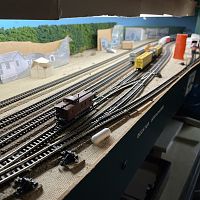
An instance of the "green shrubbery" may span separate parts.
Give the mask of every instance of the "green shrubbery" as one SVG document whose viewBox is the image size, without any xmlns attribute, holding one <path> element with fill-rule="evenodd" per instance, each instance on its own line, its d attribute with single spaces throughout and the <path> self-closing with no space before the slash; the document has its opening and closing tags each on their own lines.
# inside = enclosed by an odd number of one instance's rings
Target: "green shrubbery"
<svg viewBox="0 0 200 200">
<path fill-rule="evenodd" d="M 71 54 L 74 54 L 82 51 L 87 49 L 94 48 L 97 46 L 97 30 L 100 29 L 104 29 L 113 27 L 116 23 L 98 23 L 96 24 L 89 24 L 67 25 L 62 25 L 56 26 L 58 25 L 47 26 L 49 25 L 34 27 L 26 27 L 16 28 L 6 29 L 0 28 L 0 41 L 24 41 L 39 42 L 43 43 L 50 42 L 62 39 L 66 37 L 67 35 L 70 36 L 73 41 L 70 44 Z"/>
</svg>

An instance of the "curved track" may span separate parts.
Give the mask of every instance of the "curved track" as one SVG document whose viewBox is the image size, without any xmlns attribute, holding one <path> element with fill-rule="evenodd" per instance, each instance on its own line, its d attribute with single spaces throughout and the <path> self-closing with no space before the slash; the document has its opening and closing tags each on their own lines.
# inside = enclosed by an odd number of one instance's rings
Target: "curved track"
<svg viewBox="0 0 200 200">
<path fill-rule="evenodd" d="M 38 93 L 52 87 L 69 80 L 84 73 L 88 72 L 97 68 L 112 61 L 116 60 L 125 55 L 130 53 L 132 51 L 127 51 L 108 59 L 98 63 L 86 68 L 72 74 L 65 76 L 61 78 L 48 83 L 38 87 L 32 89 L 25 92 L 19 94 L 10 98 L 0 101 L 0 109 L 17 102 L 28 97 Z M 140 45 L 133 49 L 135 49 L 139 48 L 153 42 L 147 42 L 147 43 Z"/>
<path fill-rule="evenodd" d="M 55 136 L 59 135 L 62 131 L 62 128 L 57 125 L 51 129 L 45 132 L 44 135 L 34 139 L 21 147 L 14 152 L 0 159 L 0 183 L 2 184 L 23 172 L 33 167 L 38 164 L 45 159 L 61 150 L 62 149 L 68 147 L 73 144 L 82 139 L 94 133 L 98 129 L 110 122 L 117 119 L 122 116 L 128 112 L 132 112 L 135 108 L 148 99 L 146 94 L 146 98 L 142 97 L 143 101 L 136 100 L 131 102 L 127 101 L 127 97 L 130 100 L 135 98 L 135 92 L 131 93 L 127 92 L 123 97 L 123 100 L 121 101 L 119 107 L 119 102 L 116 104 L 112 104 L 115 105 L 115 109 L 108 110 L 102 115 L 98 116 L 94 118 L 89 122 L 91 122 L 88 126 L 84 126 L 82 132 L 72 132 L 66 135 L 66 136 L 51 144 L 48 144 L 47 146 L 40 150 L 40 147 L 45 143 L 47 144 L 50 140 L 51 134 Z M 138 81 L 138 87 L 143 87 L 142 88 L 152 80 L 156 73 L 158 73 L 162 68 L 170 57 L 169 51 L 166 52 L 159 62 L 154 66 L 153 70 L 144 76 L 145 77 L 142 81 Z M 159 91 L 167 86 L 164 85 L 158 89 Z M 158 92 L 155 91 L 151 94 L 156 95 Z M 152 99 L 152 95 L 150 95 L 150 96 Z"/>
</svg>

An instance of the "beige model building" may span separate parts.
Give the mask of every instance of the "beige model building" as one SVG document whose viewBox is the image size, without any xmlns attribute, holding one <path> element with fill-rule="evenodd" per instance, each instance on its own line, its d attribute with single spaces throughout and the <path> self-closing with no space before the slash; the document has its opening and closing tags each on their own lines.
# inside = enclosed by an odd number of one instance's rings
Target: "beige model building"
<svg viewBox="0 0 200 200">
<path fill-rule="evenodd" d="M 33 63 L 31 67 L 31 78 L 36 78 L 41 79 L 46 78 L 52 75 L 53 73 L 53 69 L 52 65 L 51 65 L 49 60 L 42 57 L 40 58 L 39 58 L 33 61 Z"/>
</svg>

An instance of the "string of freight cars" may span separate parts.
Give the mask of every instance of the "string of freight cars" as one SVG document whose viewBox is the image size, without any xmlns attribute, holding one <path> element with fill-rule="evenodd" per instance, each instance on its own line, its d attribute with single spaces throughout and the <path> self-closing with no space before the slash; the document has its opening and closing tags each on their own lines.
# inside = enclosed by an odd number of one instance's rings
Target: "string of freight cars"
<svg viewBox="0 0 200 200">
<path fill-rule="evenodd" d="M 19 94 L 10 98 L 0 101 L 0 109 L 17 102 L 23 99 L 38 93 L 52 87 L 69 80 L 83 74 L 102 66 L 103 65 L 118 59 L 123 56 L 130 53 L 133 50 L 131 50 L 122 53 L 111 58 L 110 58 L 98 63 L 86 68 L 72 74 L 65 76 L 61 78 L 48 83 L 38 87 L 32 89 L 25 92 Z M 132 49 L 134 50 L 138 49 L 152 42 L 147 42 L 144 44 L 140 45 L 136 48 Z"/>
<path fill-rule="evenodd" d="M 75 137 L 71 136 L 59 140 L 32 155 L 28 158 L 17 163 L 11 166 L 0 173 L 0 184 L 3 184 L 29 169 L 32 168 L 51 156 L 57 153 L 66 148 L 70 149 L 70 147 L 73 143 L 77 143 L 77 140 L 81 140 L 85 137 L 90 135 L 94 133 L 94 127 L 93 129 L 87 132 L 81 133 Z M 186 69 L 184 69 L 180 72 L 147 94 L 141 98 L 138 99 L 133 102 L 131 102 L 125 106 L 119 109 L 117 113 L 113 113 L 112 117 L 103 122 L 100 126 L 105 125 L 110 122 L 122 117 L 128 113 L 138 112 L 136 110 L 141 106 L 152 100 L 159 94 L 168 87 L 175 81 L 184 73 L 192 66 L 190 66 Z M 200 62 L 199 58 L 197 62 Z M 71 137 L 71 139 L 68 138 Z"/>
<path fill-rule="evenodd" d="M 1 174 L 16 165 L 15 163 L 19 160 L 25 159 L 26 161 L 28 157 L 32 155 L 37 151 L 38 151 L 37 147 L 41 147 L 41 145 L 45 140 L 49 141 L 49 136 L 50 138 L 53 134 L 54 139 L 55 137 L 58 133 L 62 131 L 63 128 L 58 126 L 56 126 L 45 133 L 42 138 L 36 138 L 30 142 L 29 141 L 29 145 L 23 146 L 18 149 L 13 153 L 7 156 L 0 160 L 1 164 Z M 72 138 L 75 136 L 80 135 L 77 133 L 70 133 L 72 134 L 68 134 L 65 138 L 64 136 L 64 140 Z M 102 122 L 102 117 L 100 124 L 97 125 L 98 129 Z M 106 118 L 108 117 L 105 117 L 106 121 L 107 120 Z M 23 162 L 22 160 L 20 163 Z M 167 56 L 163 57 L 166 58 L 166 57 Z M 94 127 L 91 128 L 94 129 Z M 33 148 L 34 146 L 34 150 Z"/>
<path fill-rule="evenodd" d="M 21 136 L 23 136 L 27 133 L 38 127 L 40 125 L 41 125 L 52 118 L 55 117 L 55 110 L 56 109 L 52 108 L 47 111 L 43 113 L 24 124 L 8 132 L 1 135 L 0 136 L 0 146 L 1 148 L 10 143 Z M 115 72 L 110 76 L 105 78 L 89 87 L 91 92 L 96 91 L 97 94 L 99 89 L 107 84 L 113 80 L 122 76 L 130 69 L 131 64 L 128 64 L 126 65 Z M 132 73 L 131 76 L 133 76 Z"/>
</svg>

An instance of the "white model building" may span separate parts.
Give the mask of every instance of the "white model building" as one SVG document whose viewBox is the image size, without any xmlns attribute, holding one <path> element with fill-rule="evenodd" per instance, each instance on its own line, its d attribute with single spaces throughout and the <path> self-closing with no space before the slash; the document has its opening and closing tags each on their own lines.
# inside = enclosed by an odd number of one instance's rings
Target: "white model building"
<svg viewBox="0 0 200 200">
<path fill-rule="evenodd" d="M 8 52 L 10 53 L 1 54 L 0 57 L 0 81 L 3 83 L 10 82 L 8 81 L 14 80 L 20 77 L 24 77 L 27 76 L 28 72 L 29 66 L 27 62 L 23 56 L 18 52 Z"/>
</svg>

